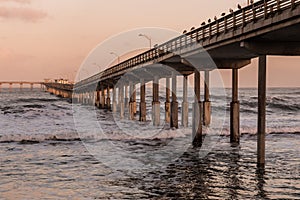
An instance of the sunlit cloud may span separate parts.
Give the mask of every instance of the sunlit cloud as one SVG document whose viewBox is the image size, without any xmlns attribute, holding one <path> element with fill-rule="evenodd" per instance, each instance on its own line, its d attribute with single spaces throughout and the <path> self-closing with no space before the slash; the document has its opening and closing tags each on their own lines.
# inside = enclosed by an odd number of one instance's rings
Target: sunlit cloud
<svg viewBox="0 0 300 200">
<path fill-rule="evenodd" d="M 43 11 L 25 7 L 0 7 L 0 18 L 9 19 L 16 19 L 31 22 L 36 22 L 47 17 L 48 16 L 46 12 L 43 12 Z"/>
</svg>

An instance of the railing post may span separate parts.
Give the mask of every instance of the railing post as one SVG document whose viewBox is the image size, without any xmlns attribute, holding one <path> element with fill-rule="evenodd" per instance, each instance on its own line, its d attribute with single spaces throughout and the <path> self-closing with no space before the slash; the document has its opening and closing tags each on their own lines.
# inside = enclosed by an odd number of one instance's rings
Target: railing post
<svg viewBox="0 0 300 200">
<path fill-rule="evenodd" d="M 235 13 L 232 13 L 233 21 L 233 30 L 237 29 L 236 28 L 236 18 Z"/>
<path fill-rule="evenodd" d="M 245 9 L 242 9 L 242 27 L 244 27 L 246 23 L 245 14 Z"/>
<path fill-rule="evenodd" d="M 227 19 L 225 15 L 224 20 L 224 31 L 226 34 L 227 30 Z"/>
<path fill-rule="evenodd" d="M 253 16 L 253 20 L 255 23 L 256 19 L 256 10 L 254 4 L 252 6 Z"/>
<path fill-rule="evenodd" d="M 291 0 L 291 9 L 294 9 L 295 7 L 295 0 Z"/>
<path fill-rule="evenodd" d="M 279 11 L 281 9 L 280 0 L 277 0 L 277 11 Z"/>
<path fill-rule="evenodd" d="M 266 20 L 267 16 L 267 4 L 266 0 L 264 0 L 264 17 Z"/>
</svg>

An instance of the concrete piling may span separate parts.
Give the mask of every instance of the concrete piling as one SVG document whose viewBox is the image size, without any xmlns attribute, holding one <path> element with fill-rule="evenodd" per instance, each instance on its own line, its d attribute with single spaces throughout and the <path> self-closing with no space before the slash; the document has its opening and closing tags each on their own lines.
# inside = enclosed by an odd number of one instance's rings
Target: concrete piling
<svg viewBox="0 0 300 200">
<path fill-rule="evenodd" d="M 178 110 L 177 93 L 177 77 L 175 73 L 172 73 L 172 97 L 171 108 L 171 112 L 170 127 L 173 128 L 178 128 Z"/>
<path fill-rule="evenodd" d="M 111 105 L 110 92 L 110 88 L 108 85 L 107 89 L 107 93 L 106 91 L 107 95 L 106 102 L 106 107 L 107 109 L 111 109 Z"/>
<path fill-rule="evenodd" d="M 140 112 L 139 121 L 144 121 L 142 122 L 146 121 L 146 105 L 145 96 L 146 88 L 144 79 L 141 79 L 140 82 L 141 86 L 140 84 Z"/>
<path fill-rule="evenodd" d="M 116 113 L 117 111 L 117 102 L 116 91 L 117 89 L 115 85 L 113 88 L 113 98 L 112 109 L 113 113 Z"/>
<path fill-rule="evenodd" d="M 129 118 L 130 120 L 134 120 L 135 118 L 134 106 L 134 102 L 135 100 L 133 96 L 134 96 L 134 86 L 132 81 L 130 81 L 129 84 L 129 98 L 130 96 L 129 105 Z"/>
<path fill-rule="evenodd" d="M 265 166 L 265 144 L 266 124 L 266 61 L 266 55 L 263 55 L 259 56 L 258 79 L 258 117 L 257 124 L 258 122 L 257 131 L 257 166 L 261 168 Z"/>
<path fill-rule="evenodd" d="M 159 126 L 160 124 L 160 110 L 159 93 L 159 80 L 158 76 L 155 76 L 153 82 L 153 93 L 152 110 L 152 117 L 153 125 L 155 126 Z"/>
<path fill-rule="evenodd" d="M 239 144 L 240 138 L 240 122 L 239 111 L 240 105 L 238 99 L 238 69 L 232 69 L 232 101 L 230 105 L 230 142 L 232 143 Z"/>
<path fill-rule="evenodd" d="M 193 115 L 192 132 L 192 136 L 193 140 L 192 142 L 195 147 L 200 147 L 202 144 L 202 119 L 201 115 L 202 111 L 202 104 L 200 98 L 200 72 L 197 70 L 195 70 L 194 75 L 194 89 L 195 97 L 193 107 Z"/>
<path fill-rule="evenodd" d="M 188 111 L 189 107 L 188 100 L 188 76 L 184 76 L 183 79 L 183 94 L 182 111 L 182 126 L 186 128 L 187 126 L 188 128 Z"/>
<path fill-rule="evenodd" d="M 166 78 L 166 95 L 165 110 L 165 121 L 166 123 L 170 123 L 170 112 L 171 108 L 170 97 L 170 78 Z"/>
<path fill-rule="evenodd" d="M 209 73 L 210 73 L 209 71 L 205 71 L 204 91 L 204 95 L 203 110 L 203 125 L 206 126 L 210 125 L 211 121 L 211 109 L 210 94 L 209 90 L 210 86 L 210 82 Z"/>
<path fill-rule="evenodd" d="M 121 85 L 119 88 L 119 95 L 120 103 L 119 101 L 120 107 L 120 119 L 124 119 L 125 110 L 125 106 L 124 101 L 125 100 L 124 97 L 124 85 Z"/>
<path fill-rule="evenodd" d="M 128 91 L 128 84 L 125 84 L 124 88 L 125 86 L 125 109 L 127 109 L 129 105 Z"/>
<path fill-rule="evenodd" d="M 101 93 L 100 102 L 100 106 L 103 110 L 105 107 L 105 92 L 104 87 L 101 87 Z"/>
</svg>

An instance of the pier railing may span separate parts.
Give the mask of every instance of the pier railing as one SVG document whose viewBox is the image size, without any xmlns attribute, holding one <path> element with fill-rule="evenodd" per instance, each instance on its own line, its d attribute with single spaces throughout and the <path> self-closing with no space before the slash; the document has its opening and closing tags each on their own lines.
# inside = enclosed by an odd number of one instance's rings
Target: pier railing
<svg viewBox="0 0 300 200">
<path fill-rule="evenodd" d="M 236 30 L 236 29 L 245 27 L 247 24 L 255 22 L 262 19 L 266 19 L 276 14 L 288 9 L 293 10 L 296 6 L 300 4 L 300 0 L 261 0 L 250 5 L 239 9 L 235 11 L 231 10 L 230 14 L 220 17 L 222 18 L 210 20 L 211 22 L 164 43 L 158 46 L 122 62 L 103 71 L 86 79 L 81 81 L 76 84 L 75 88 L 89 84 L 94 83 L 107 78 L 112 75 L 125 70 L 132 67 L 154 60 L 158 58 L 181 49 L 188 47 L 196 43 L 200 43 L 218 36 L 225 33 Z"/>
</svg>

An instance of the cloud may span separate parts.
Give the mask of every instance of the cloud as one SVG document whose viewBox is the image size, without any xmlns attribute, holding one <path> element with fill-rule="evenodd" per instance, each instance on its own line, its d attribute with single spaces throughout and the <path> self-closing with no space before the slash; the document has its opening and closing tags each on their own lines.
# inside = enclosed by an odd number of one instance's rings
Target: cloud
<svg viewBox="0 0 300 200">
<path fill-rule="evenodd" d="M 43 11 L 25 7 L 0 7 L 0 18 L 9 19 L 17 19 L 29 22 L 36 22 L 47 17 L 48 16 L 47 13 L 43 12 Z"/>
<path fill-rule="evenodd" d="M 31 2 L 31 0 L 0 0 L 0 3 L 11 2 L 23 4 L 30 4 Z"/>
</svg>

